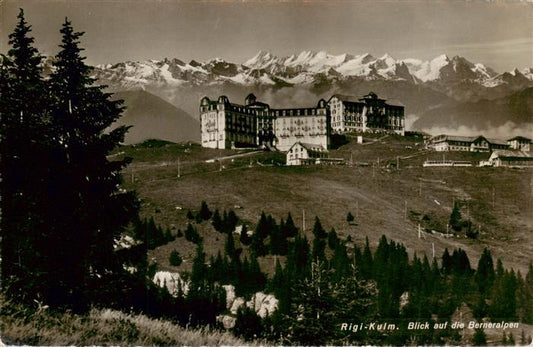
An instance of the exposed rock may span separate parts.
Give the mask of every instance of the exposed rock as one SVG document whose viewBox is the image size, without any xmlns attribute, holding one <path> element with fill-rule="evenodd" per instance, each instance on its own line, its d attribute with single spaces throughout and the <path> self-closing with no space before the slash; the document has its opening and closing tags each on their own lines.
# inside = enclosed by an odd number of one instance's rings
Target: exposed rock
<svg viewBox="0 0 533 347">
<path fill-rule="evenodd" d="M 228 315 L 220 315 L 216 317 L 216 321 L 222 323 L 224 329 L 230 329 L 234 328 L 236 322 L 236 318 Z"/>
<path fill-rule="evenodd" d="M 183 294 L 187 294 L 189 289 L 189 284 L 182 279 L 178 273 L 173 273 L 166 271 L 159 271 L 154 275 L 153 282 L 160 287 L 166 287 L 169 293 L 174 296 L 177 296 L 180 290 Z"/>
<path fill-rule="evenodd" d="M 237 314 L 238 309 L 244 305 L 245 305 L 245 300 L 241 297 L 237 297 L 233 302 L 231 306 L 230 310 L 232 314 Z"/>
<path fill-rule="evenodd" d="M 226 308 L 229 309 L 232 307 L 233 302 L 234 302 L 236 297 L 235 293 L 235 289 L 233 285 L 223 285 L 223 287 L 226 293 Z"/>
<path fill-rule="evenodd" d="M 279 301 L 271 294 L 264 294 L 263 292 L 259 292 L 254 294 L 250 301 L 246 302 L 246 306 L 253 309 L 261 318 L 271 315 L 278 307 Z"/>
<path fill-rule="evenodd" d="M 399 309 L 402 310 L 409 302 L 409 292 L 405 292 L 400 296 Z"/>
</svg>

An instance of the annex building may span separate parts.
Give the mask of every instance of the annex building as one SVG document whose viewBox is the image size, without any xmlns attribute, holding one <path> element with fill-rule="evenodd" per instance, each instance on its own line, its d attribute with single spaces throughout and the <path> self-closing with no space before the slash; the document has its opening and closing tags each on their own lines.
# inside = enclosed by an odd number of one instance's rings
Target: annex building
<svg viewBox="0 0 533 347">
<path fill-rule="evenodd" d="M 399 101 L 382 99 L 372 92 L 360 98 L 349 96 L 336 94 L 329 99 L 328 104 L 331 115 L 331 123 L 332 131 L 338 133 L 357 131 L 366 132 L 387 132 L 399 134 L 403 136 L 405 132 L 405 124 L 404 107 Z"/>
<path fill-rule="evenodd" d="M 426 144 L 427 148 L 437 151 L 456 151 L 479 152 L 491 152 L 495 150 L 504 150 L 509 148 L 509 144 L 507 142 L 494 139 L 488 139 L 483 136 L 476 136 L 472 137 L 447 135 L 444 134 L 431 137 Z"/>
</svg>

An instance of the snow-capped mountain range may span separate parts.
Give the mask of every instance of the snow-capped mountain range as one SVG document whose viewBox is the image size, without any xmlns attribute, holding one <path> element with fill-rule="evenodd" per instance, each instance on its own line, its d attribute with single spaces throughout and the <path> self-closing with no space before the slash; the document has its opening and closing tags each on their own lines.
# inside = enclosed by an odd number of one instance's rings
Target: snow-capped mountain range
<svg viewBox="0 0 533 347">
<path fill-rule="evenodd" d="M 528 68 L 521 71 L 517 69 L 510 72 L 499 73 L 480 63 L 473 63 L 460 56 L 449 57 L 445 55 L 441 55 L 429 61 L 410 59 L 397 60 L 387 54 L 378 58 L 369 54 L 353 55 L 348 54 L 332 55 L 324 51 L 318 52 L 305 51 L 287 57 L 278 57 L 266 51 L 261 51 L 252 58 L 241 64 L 232 63 L 216 58 L 203 63 L 192 61 L 186 63 L 178 59 L 150 60 L 142 62 L 125 62 L 112 65 L 98 65 L 95 69 L 95 75 L 107 84 L 128 89 L 133 87 L 154 86 L 165 86 L 196 85 L 231 83 L 241 85 L 276 85 L 280 86 L 301 85 L 311 85 L 324 80 L 333 82 L 353 79 L 395 81 L 404 81 L 414 84 L 443 84 L 470 83 L 489 88 L 506 85 L 514 89 L 533 85 L 533 68 Z"/>
</svg>

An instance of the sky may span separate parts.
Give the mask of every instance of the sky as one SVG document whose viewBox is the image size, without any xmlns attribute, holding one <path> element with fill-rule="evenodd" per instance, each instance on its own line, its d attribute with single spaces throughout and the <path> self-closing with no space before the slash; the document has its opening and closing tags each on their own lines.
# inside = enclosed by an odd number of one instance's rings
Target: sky
<svg viewBox="0 0 533 347">
<path fill-rule="evenodd" d="M 331 54 L 358 54 L 369 53 L 377 57 L 387 53 L 397 59 L 414 58 L 429 60 L 444 53 L 450 56 L 460 55 L 473 62 L 484 63 L 499 72 L 533 67 L 533 0 L 521 1 L 404 0 L 268 1 L 254 1 L 88 0 L 0 0 L 0 51 L 4 53 L 8 51 L 7 38 L 14 28 L 19 8 L 24 9 L 27 20 L 32 26 L 35 45 L 43 55 L 56 55 L 60 39 L 59 29 L 67 16 L 77 31 L 85 31 L 82 42 L 89 65 L 153 59 L 176 58 L 186 62 L 191 60 L 206 61 L 216 57 L 240 64 L 251 58 L 261 49 L 278 56 L 286 56 L 306 50 L 315 51 L 326 51 Z"/>
</svg>

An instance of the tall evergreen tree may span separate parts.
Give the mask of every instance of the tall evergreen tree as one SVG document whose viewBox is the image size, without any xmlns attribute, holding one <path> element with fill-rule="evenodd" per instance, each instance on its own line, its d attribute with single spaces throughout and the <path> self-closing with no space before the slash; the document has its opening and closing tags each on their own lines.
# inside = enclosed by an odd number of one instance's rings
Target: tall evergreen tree
<svg viewBox="0 0 533 347">
<path fill-rule="evenodd" d="M 291 338 L 293 343 L 297 343 L 303 345 L 324 345 L 332 340 L 332 336 L 336 330 L 334 325 L 337 301 L 335 296 L 336 290 L 334 285 L 330 280 L 330 273 L 327 269 L 324 263 L 314 262 L 309 277 L 297 282 L 294 290 L 291 316 L 293 317 L 291 326 L 292 330 Z"/>
<path fill-rule="evenodd" d="M 208 207 L 207 203 L 204 201 L 202 201 L 201 206 L 199 213 L 200 218 L 205 221 L 210 219 L 212 215 L 212 213 Z"/>
<path fill-rule="evenodd" d="M 484 295 L 490 291 L 495 275 L 493 261 L 490 251 L 486 248 L 485 248 L 479 260 L 477 270 L 475 274 L 475 280 L 477 284 L 479 292 Z"/>
<path fill-rule="evenodd" d="M 241 244 L 245 246 L 249 246 L 251 244 L 252 240 L 252 238 L 248 235 L 248 231 L 246 226 L 247 225 L 243 224 L 240 235 L 240 240 Z"/>
<path fill-rule="evenodd" d="M 223 228 L 222 222 L 223 224 L 222 219 L 220 215 L 220 213 L 218 209 L 216 209 L 212 217 L 212 224 L 213 226 L 216 231 L 222 232 L 222 226 Z"/>
<path fill-rule="evenodd" d="M 2 287 L 8 297 L 28 300 L 43 296 L 43 288 L 49 283 L 47 269 L 40 264 L 46 261 L 47 255 L 40 252 L 38 246 L 49 234 L 46 212 L 50 207 L 48 196 L 49 181 L 53 170 L 49 167 L 50 149 L 50 134 L 48 104 L 44 82 L 41 77 L 41 57 L 33 44 L 34 40 L 30 35 L 31 27 L 25 20 L 22 8 L 18 16 L 18 22 L 8 42 L 11 47 L 6 56 L 2 56 L 0 76 L 0 188 L 2 217 L 0 227 L 2 242 Z"/>
<path fill-rule="evenodd" d="M 452 228 L 452 229 L 456 231 L 460 231 L 462 229 L 461 216 L 459 203 L 455 201 L 454 204 L 451 215 L 450 216 L 449 224 Z"/>
<path fill-rule="evenodd" d="M 282 232 L 287 238 L 291 237 L 295 237 L 297 235 L 298 231 L 297 227 L 295 225 L 290 212 L 289 212 L 287 217 L 286 224 L 285 222 L 283 229 L 282 227 Z"/>
<path fill-rule="evenodd" d="M 328 234 L 328 245 L 331 250 L 335 250 L 337 246 L 339 243 L 339 239 L 336 232 L 334 228 L 332 228 L 330 232 Z"/>
<path fill-rule="evenodd" d="M 320 220 L 317 215 L 315 218 L 315 221 L 313 229 L 313 233 L 316 238 L 320 238 L 322 239 L 327 237 L 327 234 L 322 225 Z"/>
<path fill-rule="evenodd" d="M 139 205 L 134 192 L 121 192 L 118 188 L 121 182 L 121 170 L 129 163 L 129 159 L 109 161 L 107 157 L 112 150 L 123 141 L 128 128 L 123 126 L 107 132 L 109 126 L 119 118 L 122 112 L 121 101 L 111 101 L 111 94 L 103 92 L 104 86 L 93 86 L 94 80 L 90 75 L 91 68 L 84 63 L 85 58 L 80 55 L 83 49 L 79 47 L 79 40 L 83 33 L 74 31 L 70 21 L 66 19 L 60 31 L 62 35 L 61 49 L 56 58 L 55 69 L 50 77 L 51 121 L 55 142 L 53 163 L 55 171 L 52 195 L 54 210 L 50 211 L 55 226 L 54 237 L 50 239 L 50 244 L 45 244 L 45 249 L 61 249 L 65 254 L 55 253 L 54 262 L 62 262 L 68 291 L 76 303 L 84 291 L 97 290 L 98 286 L 92 282 L 102 283 L 107 274 L 117 274 L 122 272 L 122 265 L 118 263 L 113 251 L 114 242 L 120 235 L 126 225 L 137 217 Z"/>
</svg>

